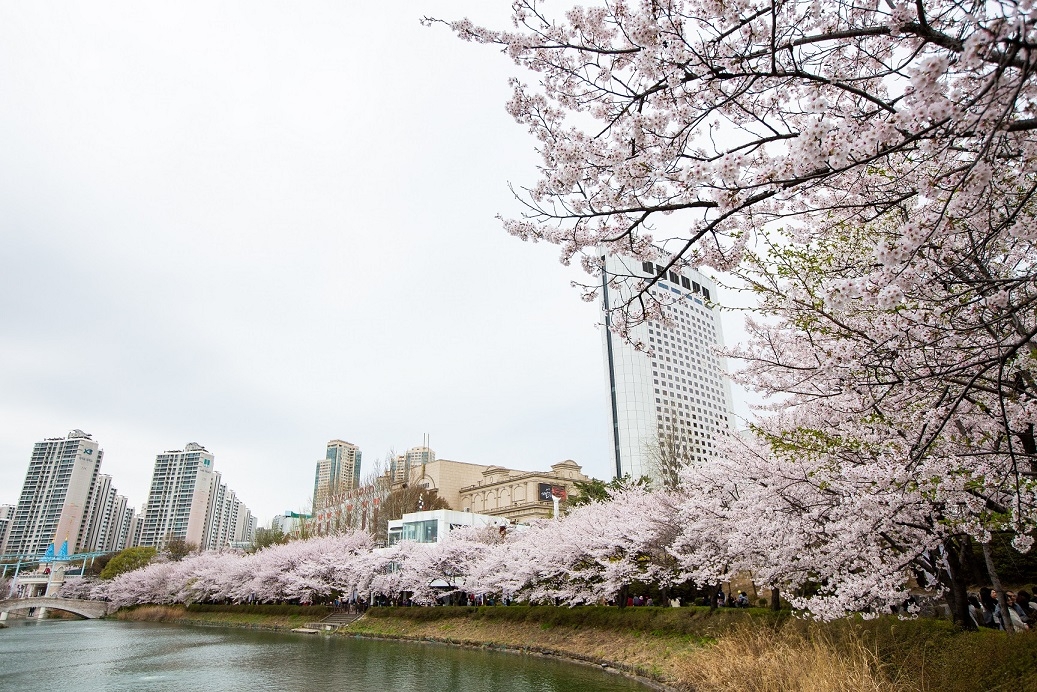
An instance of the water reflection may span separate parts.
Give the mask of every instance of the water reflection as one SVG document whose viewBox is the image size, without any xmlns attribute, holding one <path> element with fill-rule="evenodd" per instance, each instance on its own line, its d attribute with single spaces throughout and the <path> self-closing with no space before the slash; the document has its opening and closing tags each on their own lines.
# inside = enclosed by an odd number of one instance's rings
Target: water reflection
<svg viewBox="0 0 1037 692">
<path fill-rule="evenodd" d="M 110 621 L 53 621 L 29 624 L 10 623 L 12 627 L 0 631 L 0 689 L 151 690 L 269 690 L 340 689 L 355 692 L 481 692 L 567 692 L 577 690 L 616 692 L 647 689 L 630 680 L 592 668 L 532 657 L 422 643 L 390 642 L 269 632 Z"/>
</svg>

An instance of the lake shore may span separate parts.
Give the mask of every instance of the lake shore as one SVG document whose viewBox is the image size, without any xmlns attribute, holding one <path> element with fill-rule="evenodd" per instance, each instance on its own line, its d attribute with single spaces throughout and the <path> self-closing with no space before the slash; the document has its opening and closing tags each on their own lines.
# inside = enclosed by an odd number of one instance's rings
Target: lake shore
<svg viewBox="0 0 1037 692">
<path fill-rule="evenodd" d="M 819 624 L 760 609 L 714 611 L 703 608 L 568 608 L 511 606 L 507 607 L 373 608 L 361 619 L 331 635 L 436 642 L 458 646 L 486 648 L 553 657 L 607 668 L 638 678 L 659 689 L 708 691 L 764 689 L 861 690 L 904 692 L 939 689 L 951 692 L 996 689 L 1037 691 L 1037 634 L 1030 632 L 1009 637 L 997 631 L 960 632 L 947 622 L 927 619 L 901 620 L 890 617 Z M 279 630 L 289 630 L 321 619 L 312 612 L 291 615 L 291 607 L 275 606 L 281 613 L 244 612 L 244 606 L 207 606 L 216 610 L 201 612 L 179 606 L 143 606 L 116 612 L 116 619 Z"/>
</svg>

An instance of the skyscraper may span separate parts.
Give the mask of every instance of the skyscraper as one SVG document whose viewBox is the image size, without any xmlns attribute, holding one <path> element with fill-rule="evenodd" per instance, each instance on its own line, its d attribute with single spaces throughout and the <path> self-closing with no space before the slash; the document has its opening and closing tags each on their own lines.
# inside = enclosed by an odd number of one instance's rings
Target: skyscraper
<svg viewBox="0 0 1037 692">
<path fill-rule="evenodd" d="M 206 547 L 211 509 L 215 503 L 215 496 L 219 489 L 220 479 L 213 466 L 213 455 L 198 443 L 188 443 L 183 450 L 166 451 L 157 455 L 148 499 L 145 509 L 139 545 L 164 549 L 171 538 L 179 538 L 202 548 Z"/>
<path fill-rule="evenodd" d="M 315 508 L 321 507 L 326 502 L 343 492 L 359 487 L 360 483 L 361 453 L 359 447 L 349 442 L 335 439 L 328 442 L 325 458 L 316 463 L 313 503 Z"/>
<path fill-rule="evenodd" d="M 42 555 L 51 543 L 68 540 L 70 551 L 74 553 L 87 547 L 91 525 L 91 505 L 103 452 L 89 434 L 77 429 L 72 431 L 64 438 L 50 438 L 35 444 L 20 497 L 11 522 L 6 548 L 8 554 Z"/>
<path fill-rule="evenodd" d="M 660 305 L 663 319 L 651 319 L 630 329 L 630 339 L 641 346 L 641 351 L 606 327 L 603 331 L 606 370 L 610 392 L 611 446 L 616 476 L 649 477 L 663 481 L 675 457 L 685 463 L 702 462 L 716 455 L 716 439 L 732 434 L 731 390 L 724 371 L 725 365 L 714 349 L 724 344 L 720 319 L 713 302 L 717 299 L 716 285 L 695 270 L 665 270 L 665 265 L 609 255 L 604 262 L 603 285 L 603 308 L 607 311 L 621 305 L 641 286 L 657 276 L 659 280 L 648 290 L 647 299 Z"/>
</svg>

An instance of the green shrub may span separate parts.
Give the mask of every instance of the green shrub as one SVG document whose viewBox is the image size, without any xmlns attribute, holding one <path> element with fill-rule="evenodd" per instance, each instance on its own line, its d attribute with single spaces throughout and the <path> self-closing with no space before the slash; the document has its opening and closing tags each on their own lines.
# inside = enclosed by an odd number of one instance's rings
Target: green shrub
<svg viewBox="0 0 1037 692">
<path fill-rule="evenodd" d="M 121 574 L 136 570 L 148 565 L 158 552 L 152 547 L 142 547 L 138 546 L 125 549 L 110 558 L 99 575 L 104 580 L 111 579 Z"/>
<path fill-rule="evenodd" d="M 331 609 L 327 606 L 320 605 L 312 606 L 306 606 L 287 604 L 212 604 L 196 603 L 188 606 L 187 611 L 201 613 L 207 612 L 247 614 L 252 615 L 269 615 L 274 616 L 293 615 L 322 618 L 328 615 Z"/>
<path fill-rule="evenodd" d="M 665 635 L 673 634 L 703 636 L 710 636 L 729 627 L 732 622 L 760 621 L 764 623 L 780 622 L 788 618 L 788 613 L 774 614 L 767 610 L 753 609 L 719 609 L 711 613 L 708 607 L 630 607 L 626 608 L 587 606 L 565 607 L 514 605 L 493 607 L 476 607 L 464 606 L 371 608 L 369 615 L 376 618 L 397 618 L 418 621 L 436 621 L 457 618 L 510 622 L 529 622 L 551 627 L 589 628 L 619 631 L 634 631 Z"/>
</svg>

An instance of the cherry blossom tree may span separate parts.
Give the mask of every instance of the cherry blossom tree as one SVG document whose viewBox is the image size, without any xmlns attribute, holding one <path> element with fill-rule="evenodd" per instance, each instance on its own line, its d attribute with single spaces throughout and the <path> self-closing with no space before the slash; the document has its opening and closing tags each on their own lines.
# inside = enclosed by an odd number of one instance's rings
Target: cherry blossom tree
<svg viewBox="0 0 1037 692">
<path fill-rule="evenodd" d="M 618 492 L 607 502 L 596 502 L 575 508 L 560 520 L 535 522 L 527 531 L 514 533 L 493 550 L 488 551 L 485 560 L 472 568 L 473 590 L 537 602 L 551 603 L 558 602 L 570 605 L 603 603 L 624 595 L 633 581 L 666 583 L 673 577 L 667 561 L 666 546 L 675 533 L 671 495 L 663 491 L 651 492 L 643 487 L 634 486 Z"/>
<path fill-rule="evenodd" d="M 81 599 L 90 599 L 92 591 L 95 585 L 94 580 L 79 578 L 81 579 L 66 579 L 62 585 L 58 592 L 58 597 L 62 598 Z M 2 580 L 0 583 L 0 595 L 6 596 L 8 592 L 9 580 Z"/>
<path fill-rule="evenodd" d="M 932 556 L 955 531 L 939 523 L 931 513 L 933 504 L 906 482 L 900 454 L 876 454 L 874 458 L 855 460 L 851 451 L 826 438 L 815 421 L 806 421 L 798 411 L 767 422 L 790 440 L 801 434 L 799 443 L 782 445 L 762 434 L 757 439 L 725 441 L 726 453 L 711 464 L 689 467 L 685 472 L 679 519 L 681 532 L 670 548 L 686 571 L 684 575 L 701 584 L 716 584 L 750 574 L 760 588 L 780 588 L 793 606 L 825 620 L 855 612 L 882 613 L 898 608 L 909 598 L 911 582 L 922 571 L 936 574 Z"/>
<path fill-rule="evenodd" d="M 985 542 L 991 530 L 1011 531 L 1021 551 L 1032 544 L 1037 453 L 1035 423 L 1034 216 L 1034 60 L 1030 53 L 1036 20 L 1029 5 L 948 1 L 882 2 L 866 6 L 832 0 L 819 2 L 607 1 L 549 16 L 542 1 L 515 2 L 512 31 L 489 30 L 465 20 L 449 24 L 462 39 L 501 46 L 510 58 L 537 77 L 533 86 L 514 79 L 509 112 L 535 136 L 542 158 L 541 179 L 524 193 L 528 213 L 504 223 L 518 237 L 560 244 L 565 263 L 580 255 L 587 270 L 597 273 L 602 252 L 662 261 L 665 270 L 690 264 L 736 271 L 764 296 L 779 324 L 758 322 L 746 380 L 768 393 L 788 395 L 799 427 L 769 429 L 769 443 L 838 462 L 833 478 L 858 479 L 840 491 L 858 503 L 878 498 L 866 484 L 889 474 L 907 506 L 928 507 L 927 531 L 900 549 L 918 561 L 939 537 L 943 575 L 960 570 L 964 535 Z M 659 274 L 608 278 L 628 285 L 610 321 L 621 334 L 648 317 L 662 317 L 650 289 Z"/>
<path fill-rule="evenodd" d="M 800 246 L 863 224 L 887 226 L 890 236 L 861 255 L 867 280 L 886 301 L 897 301 L 907 284 L 933 279 L 910 271 L 910 262 L 920 256 L 941 258 L 943 279 L 995 308 L 1026 277 L 1026 260 L 1012 277 L 986 276 L 976 255 L 991 243 L 1032 241 L 1035 138 L 1033 38 L 1036 21 L 1027 3 L 967 3 L 956 0 L 882 1 L 866 5 L 839 0 L 723 3 L 716 0 L 603 0 L 548 14 L 546 1 L 514 1 L 512 30 L 479 27 L 468 20 L 446 22 L 461 39 L 497 46 L 536 79 L 532 85 L 515 78 L 508 110 L 535 137 L 542 160 L 539 180 L 522 193 L 528 212 L 503 224 L 514 236 L 560 244 L 564 263 L 580 256 L 587 271 L 598 274 L 601 253 L 623 253 L 647 260 L 663 258 L 666 268 L 705 264 L 724 271 L 738 265 L 755 232 L 780 222 Z M 620 333 L 646 318 L 661 316 L 649 289 L 657 277 L 613 277 L 635 286 L 610 320 Z M 1017 346 L 1033 336 L 1023 328 L 1014 335 Z M 589 299 L 601 281 L 588 287 Z"/>
<path fill-rule="evenodd" d="M 846 609 L 860 609 L 870 597 L 893 602 L 904 594 L 888 585 L 898 570 L 904 583 L 911 571 L 943 581 L 958 621 L 968 626 L 964 573 L 971 540 L 988 543 L 991 531 L 1010 532 L 1019 551 L 1029 551 L 1037 513 L 1035 490 L 1033 347 L 1035 286 L 1022 278 L 1034 261 L 1033 243 L 1004 237 L 975 248 L 967 262 L 945 254 L 920 252 L 901 267 L 913 279 L 899 282 L 895 294 L 874 279 L 874 266 L 859 261 L 875 247 L 884 247 L 897 235 L 882 223 L 854 228 L 803 247 L 778 232 L 766 232 L 767 255 L 751 251 L 738 273 L 759 295 L 762 317 L 749 321 L 752 343 L 732 353 L 748 364 L 739 376 L 744 383 L 780 400 L 773 408 L 782 413 L 761 420 L 758 430 L 768 449 L 755 455 L 772 465 L 748 466 L 749 482 L 767 487 L 766 498 L 782 487 L 784 505 L 803 514 L 823 506 L 823 524 L 804 523 L 799 530 L 820 546 L 839 535 L 848 557 L 870 554 L 873 561 L 871 593 L 840 564 L 840 553 L 829 545 L 825 554 L 828 585 L 845 596 L 855 587 L 859 592 L 843 601 Z M 990 282 L 1011 288 L 994 296 L 982 293 Z M 793 557 L 812 555 L 807 545 L 792 553 Z M 756 498 L 748 504 L 767 507 L 767 499 Z M 846 524 L 835 531 L 834 516 Z M 785 490 L 793 478 L 795 493 Z M 784 577 L 797 584 L 794 573 Z"/>
</svg>

